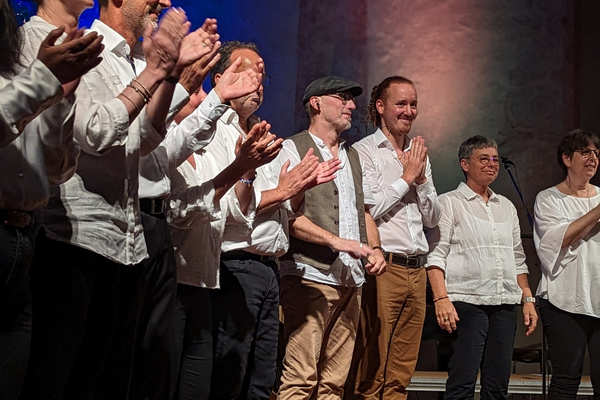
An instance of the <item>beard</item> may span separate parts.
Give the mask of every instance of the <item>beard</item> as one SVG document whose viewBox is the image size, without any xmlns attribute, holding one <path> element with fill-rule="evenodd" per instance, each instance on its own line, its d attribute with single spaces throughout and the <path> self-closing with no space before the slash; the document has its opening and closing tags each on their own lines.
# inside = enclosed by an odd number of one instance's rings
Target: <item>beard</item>
<svg viewBox="0 0 600 400">
<path fill-rule="evenodd" d="M 135 9 L 132 2 L 126 1 L 125 5 L 123 8 L 123 15 L 126 22 L 126 28 L 135 35 L 136 39 L 142 37 L 148 25 L 151 25 L 155 30 L 158 26 L 158 23 L 152 20 L 151 14 L 155 12 L 158 16 L 162 11 L 162 7 L 159 3 L 154 6 L 146 6 L 143 15 L 139 16 L 139 11 Z"/>
</svg>

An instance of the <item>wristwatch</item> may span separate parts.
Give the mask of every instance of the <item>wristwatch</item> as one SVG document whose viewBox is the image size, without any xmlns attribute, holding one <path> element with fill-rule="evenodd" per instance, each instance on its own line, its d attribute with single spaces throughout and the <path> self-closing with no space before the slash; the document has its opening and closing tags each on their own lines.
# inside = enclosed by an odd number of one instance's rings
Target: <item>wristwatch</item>
<svg viewBox="0 0 600 400">
<path fill-rule="evenodd" d="M 525 297 L 523 298 L 522 299 L 522 304 L 529 303 L 536 303 L 536 298 L 534 297 Z"/>
</svg>

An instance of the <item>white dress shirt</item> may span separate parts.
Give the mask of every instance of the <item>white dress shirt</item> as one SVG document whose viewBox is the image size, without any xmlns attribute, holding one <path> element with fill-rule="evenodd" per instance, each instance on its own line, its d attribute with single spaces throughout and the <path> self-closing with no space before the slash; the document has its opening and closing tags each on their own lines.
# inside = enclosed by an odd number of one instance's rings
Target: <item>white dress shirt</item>
<svg viewBox="0 0 600 400">
<path fill-rule="evenodd" d="M 253 185 L 253 195 L 247 215 L 253 221 L 250 229 L 246 224 L 241 224 L 229 215 L 227 219 L 221 251 L 225 252 L 236 250 L 242 250 L 261 255 L 272 255 L 281 256 L 289 249 L 289 233 L 288 218 L 293 214 L 290 208 L 289 202 L 284 202 L 270 210 L 259 215 L 255 215 L 256 207 L 260 204 L 262 191 L 273 189 L 277 187 L 281 165 L 278 157 L 270 163 L 260 167 L 256 171 L 257 175 Z M 215 158 L 227 160 L 228 166 L 235 157 L 235 144 L 241 134 L 245 138 L 245 134 L 239 126 L 239 117 L 231 108 L 221 118 L 217 124 L 219 140 L 216 139 L 206 147 L 207 151 L 212 153 Z M 250 126 L 258 122 L 258 118 L 253 116 L 250 121 Z M 236 196 L 232 195 L 238 209 L 239 203 Z"/>
<path fill-rule="evenodd" d="M 45 206 L 49 197 L 50 186 L 59 184 L 71 177 L 75 170 L 79 149 L 73 141 L 72 133 L 73 115 L 73 100 L 62 99 L 63 93 L 61 84 L 48 68 L 40 61 L 35 58 L 31 60 L 22 60 L 28 67 L 12 80 L 0 77 L 0 126 L 1 131 L 0 164 L 2 179 L 0 183 L 0 209 L 6 210 L 28 212 Z"/>
<path fill-rule="evenodd" d="M 215 205 L 214 200 L 215 193 L 213 179 L 228 166 L 231 161 L 220 153 L 217 157 L 211 150 L 220 146 L 209 146 L 194 153 L 196 168 L 186 161 L 171 173 L 171 194 L 167 216 L 174 245 L 178 269 L 178 283 L 200 287 L 211 288 L 219 288 L 219 267 L 221 248 L 227 218 L 244 227 L 244 232 L 252 229 L 253 208 L 250 212 L 250 218 L 243 214 L 232 187 Z M 215 132 L 215 143 L 225 142 L 227 137 L 222 129 Z"/>
<path fill-rule="evenodd" d="M 534 242 L 542 267 L 542 276 L 536 294 L 546 299 L 558 308 L 571 313 L 589 315 L 600 319 L 600 228 L 598 224 L 584 237 L 577 242 L 563 249 L 562 242 L 567 229 L 572 222 L 586 214 L 600 203 L 600 187 L 595 187 L 596 195 L 590 198 L 580 198 L 562 193 L 554 186 L 539 193 L 536 198 L 534 209 L 535 220 L 534 231 Z"/>
<path fill-rule="evenodd" d="M 105 24 L 95 21 L 91 29 L 103 35 L 105 47 L 101 55 L 103 62 L 83 76 L 76 90 L 75 115 L 73 135 L 82 150 L 75 175 L 59 187 L 52 191 L 48 207 L 37 213 L 38 218 L 46 229 L 46 233 L 50 239 L 65 242 L 90 250 L 115 262 L 127 265 L 137 264 L 148 256 L 144 239 L 139 210 L 138 193 L 140 146 L 144 143 L 149 150 L 159 145 L 163 137 L 148 120 L 145 107 L 131 124 L 125 104 L 116 97 L 130 81 L 121 78 L 113 66 L 127 61 L 122 51 L 123 38 Z M 30 46 L 37 49 L 42 40 L 55 27 L 38 18 L 26 24 Z"/>
<path fill-rule="evenodd" d="M 321 270 L 310 265 L 289 260 L 281 261 L 280 276 L 290 275 L 299 276 L 305 279 L 334 286 L 360 287 L 364 282 L 364 271 L 360 259 L 356 259 L 346 252 L 341 251 L 329 270 Z M 342 140 L 339 147 L 338 156 L 341 162 L 340 170 L 336 174 L 335 183 L 339 191 L 339 237 L 346 239 L 360 241 L 359 222 L 356 204 L 356 192 L 350 162 Z M 283 160 L 290 159 L 290 169 L 302 162 L 295 144 L 292 140 L 286 139 L 279 157 Z M 333 156 L 326 144 L 318 137 L 310 134 L 318 149 L 324 161 L 331 160 Z M 363 187 L 365 208 L 374 204 L 374 200 L 363 167 Z"/>
<path fill-rule="evenodd" d="M 423 231 L 423 227 L 432 228 L 437 225 L 441 214 L 441 206 L 432 179 L 431 166 L 427 157 L 426 174 L 427 181 L 420 185 L 414 183 L 411 187 L 401 178 L 404 169 L 393 146 L 380 129 L 371 134 L 353 145 L 359 153 L 364 166 L 364 172 L 366 176 L 375 200 L 375 205 L 369 209 L 379 228 L 381 244 L 385 251 L 408 255 L 414 255 L 427 254 L 429 247 Z M 410 145 L 404 151 L 410 150 Z"/>
<path fill-rule="evenodd" d="M 440 196 L 443 210 L 439 223 L 439 241 L 428 257 L 427 267 L 436 266 L 445 271 L 446 288 L 451 301 L 461 301 L 479 305 L 517 304 L 521 302 L 522 291 L 517 283 L 517 275 L 528 273 L 524 252 L 522 248 L 518 216 L 514 206 L 505 196 L 497 195 L 489 188 L 490 197 L 487 203 L 462 181 L 458 188 Z"/>
</svg>

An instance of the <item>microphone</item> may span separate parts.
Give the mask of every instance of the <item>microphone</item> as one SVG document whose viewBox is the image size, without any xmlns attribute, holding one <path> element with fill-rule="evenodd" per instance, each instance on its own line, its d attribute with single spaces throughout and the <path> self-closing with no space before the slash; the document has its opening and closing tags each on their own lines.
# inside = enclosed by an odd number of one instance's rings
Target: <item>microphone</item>
<svg viewBox="0 0 600 400">
<path fill-rule="evenodd" d="M 501 155 L 501 159 L 504 164 L 505 168 L 508 168 L 509 165 L 515 166 L 515 164 L 506 157 L 502 157 Z"/>
</svg>

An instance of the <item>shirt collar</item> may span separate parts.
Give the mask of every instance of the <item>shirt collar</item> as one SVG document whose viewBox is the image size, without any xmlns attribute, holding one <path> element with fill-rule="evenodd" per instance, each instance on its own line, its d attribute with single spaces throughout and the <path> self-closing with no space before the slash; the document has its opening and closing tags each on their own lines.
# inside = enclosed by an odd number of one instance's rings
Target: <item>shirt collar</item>
<svg viewBox="0 0 600 400">
<path fill-rule="evenodd" d="M 226 125 L 238 124 L 239 122 L 239 116 L 230 106 L 223 114 L 221 118 Z M 261 121 L 260 117 L 257 116 L 253 114 L 248 118 L 250 127 L 251 126 L 253 126 Z"/>
<path fill-rule="evenodd" d="M 466 183 L 462 182 L 461 182 L 458 187 L 457 189 L 466 199 L 470 201 L 479 198 L 481 199 L 481 196 L 473 191 Z M 498 197 L 492 189 L 488 187 L 488 192 L 489 190 L 490 196 L 489 201 L 495 201 L 493 202 L 499 201 Z"/>
<path fill-rule="evenodd" d="M 118 56 L 123 57 L 128 57 L 130 53 L 130 48 L 125 39 L 118 33 L 110 27 L 99 20 L 95 19 L 90 29 L 90 30 L 95 31 L 104 36 L 103 43 L 108 50 L 114 53 Z"/>
<path fill-rule="evenodd" d="M 381 147 L 381 145 L 384 145 L 389 148 L 393 150 L 394 149 L 392 144 L 379 127 L 373 134 L 373 137 L 376 143 L 377 147 Z M 406 151 L 410 150 L 412 142 L 412 137 L 409 141 L 407 147 L 402 151 Z"/>
</svg>

